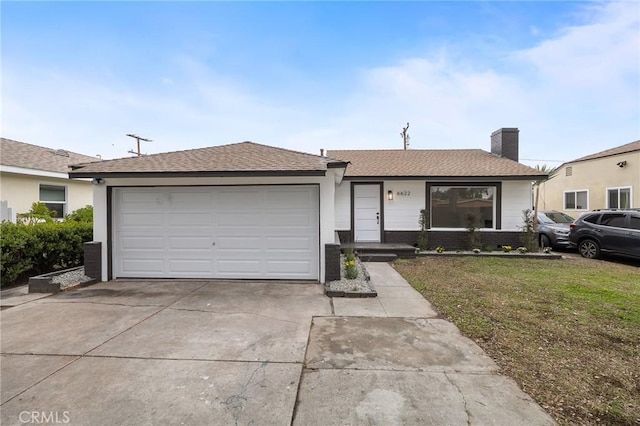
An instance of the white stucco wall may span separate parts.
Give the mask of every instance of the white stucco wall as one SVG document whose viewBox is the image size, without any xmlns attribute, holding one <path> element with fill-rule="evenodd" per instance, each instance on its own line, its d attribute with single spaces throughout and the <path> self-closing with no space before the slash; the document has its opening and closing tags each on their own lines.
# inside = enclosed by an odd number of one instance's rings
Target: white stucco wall
<svg viewBox="0 0 640 426">
<path fill-rule="evenodd" d="M 504 181 L 502 185 L 502 230 L 509 231 L 520 231 L 523 224 L 523 210 L 528 209 L 532 209 L 532 199 L 531 182 L 527 181 Z"/>
<path fill-rule="evenodd" d="M 419 230 L 418 222 L 420 210 L 425 207 L 426 187 L 426 181 L 414 181 L 392 180 L 383 182 L 384 229 L 388 231 L 408 231 Z M 502 186 L 502 230 L 509 231 L 519 231 L 522 224 L 522 211 L 528 208 L 532 208 L 532 195 L 529 181 L 503 181 Z M 335 221 L 337 230 L 351 230 L 351 182 L 344 181 L 336 188 Z M 387 194 L 390 189 L 393 193 L 395 199 L 387 200 Z"/>
<path fill-rule="evenodd" d="M 48 176 L 36 176 L 8 173 L 0 173 L 0 199 L 8 201 L 8 207 L 12 208 L 15 213 L 23 213 L 30 210 L 33 202 L 39 201 L 39 185 L 44 184 L 62 186 L 66 186 L 66 193 L 67 205 L 65 211 L 65 215 L 71 212 L 87 205 L 92 205 L 93 193 L 91 181 L 85 180 L 71 180 L 67 178 L 63 178 Z"/>
<path fill-rule="evenodd" d="M 408 231 L 419 230 L 419 220 L 420 210 L 425 207 L 426 185 L 425 181 L 386 181 L 383 188 L 384 206 L 384 229 L 394 231 Z M 393 200 L 387 200 L 387 194 L 390 189 L 393 193 Z"/>
<path fill-rule="evenodd" d="M 94 198 L 94 240 L 102 242 L 102 262 L 103 266 L 102 277 L 103 281 L 108 280 L 107 237 L 107 186 L 194 186 L 239 185 L 312 184 L 319 184 L 320 204 L 320 240 L 319 279 L 320 283 L 325 283 L 325 244 L 332 244 L 335 240 L 335 217 L 334 213 L 336 180 L 335 171 L 329 170 L 326 176 L 288 177 L 245 177 L 223 178 L 214 177 L 206 178 L 165 178 L 105 179 L 101 185 L 94 186 L 93 194 Z"/>
<path fill-rule="evenodd" d="M 350 230 L 351 226 L 351 183 L 348 181 L 341 181 L 343 182 L 335 187 L 335 222 L 336 230 Z"/>
</svg>

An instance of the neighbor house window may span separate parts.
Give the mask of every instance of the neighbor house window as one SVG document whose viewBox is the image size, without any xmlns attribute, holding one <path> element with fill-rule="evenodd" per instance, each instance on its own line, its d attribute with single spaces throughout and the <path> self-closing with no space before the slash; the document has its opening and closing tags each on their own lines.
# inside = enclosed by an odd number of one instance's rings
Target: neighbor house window
<svg viewBox="0 0 640 426">
<path fill-rule="evenodd" d="M 622 188 L 607 188 L 607 198 L 608 208 L 615 208 L 626 209 L 631 208 L 631 187 L 626 187 Z"/>
<path fill-rule="evenodd" d="M 433 185 L 429 187 L 431 228 L 468 228 L 470 223 L 474 223 L 477 228 L 495 228 L 497 186 L 439 186 Z"/>
<path fill-rule="evenodd" d="M 588 210 L 588 190 L 582 190 L 580 191 L 570 191 L 564 192 L 564 210 Z"/>
<path fill-rule="evenodd" d="M 51 185 L 41 184 L 39 190 L 39 201 L 46 205 L 51 210 L 56 211 L 55 218 L 63 218 L 65 214 L 66 198 L 66 187 L 64 186 Z"/>
</svg>

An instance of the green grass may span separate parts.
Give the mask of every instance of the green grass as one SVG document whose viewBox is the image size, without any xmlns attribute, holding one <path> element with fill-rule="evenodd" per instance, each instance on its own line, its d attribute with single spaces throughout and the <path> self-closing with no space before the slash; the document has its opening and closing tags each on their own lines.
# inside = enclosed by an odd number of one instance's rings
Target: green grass
<svg viewBox="0 0 640 426">
<path fill-rule="evenodd" d="M 513 378 L 562 424 L 620 424 L 637 425 L 640 421 L 640 269 L 634 266 L 582 259 L 548 260 L 476 257 L 426 257 L 410 261 L 397 261 L 394 267 L 445 316 L 456 324 L 465 335 L 473 339 L 495 359 L 505 373 Z"/>
</svg>

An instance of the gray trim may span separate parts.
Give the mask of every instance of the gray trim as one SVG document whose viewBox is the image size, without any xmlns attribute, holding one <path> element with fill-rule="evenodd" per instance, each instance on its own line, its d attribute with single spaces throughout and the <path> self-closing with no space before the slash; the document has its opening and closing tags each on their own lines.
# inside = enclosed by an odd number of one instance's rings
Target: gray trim
<svg viewBox="0 0 640 426">
<path fill-rule="evenodd" d="M 112 265 L 113 257 L 113 234 L 112 236 L 113 228 L 113 187 L 108 185 L 107 190 L 107 233 L 107 280 L 110 281 L 113 279 L 113 263 Z"/>
<path fill-rule="evenodd" d="M 473 181 L 476 179 L 484 181 L 491 179 L 503 181 L 520 180 L 528 181 L 535 180 L 549 176 L 546 174 L 542 174 L 538 175 L 496 176 L 345 176 L 343 180 L 347 181 L 358 182 L 362 181 L 399 180 L 428 180 L 434 182 L 450 182 L 454 181 L 459 182 L 466 182 Z"/>
<path fill-rule="evenodd" d="M 326 170 L 297 170 L 293 171 L 205 171 L 183 172 L 171 172 L 167 171 L 163 172 L 84 172 L 80 171 L 68 173 L 69 178 L 168 178 L 191 177 L 240 177 L 247 176 L 272 177 L 295 176 L 326 176 Z"/>
</svg>

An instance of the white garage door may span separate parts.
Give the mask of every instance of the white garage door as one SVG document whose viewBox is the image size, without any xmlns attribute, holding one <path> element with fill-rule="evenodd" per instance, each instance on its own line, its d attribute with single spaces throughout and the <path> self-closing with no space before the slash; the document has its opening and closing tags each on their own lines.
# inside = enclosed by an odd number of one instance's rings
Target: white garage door
<svg viewBox="0 0 640 426">
<path fill-rule="evenodd" d="M 217 187 L 113 188 L 113 277 L 168 278 L 319 279 L 319 198 L 317 186 L 254 186 L 234 187 Z"/>
</svg>

